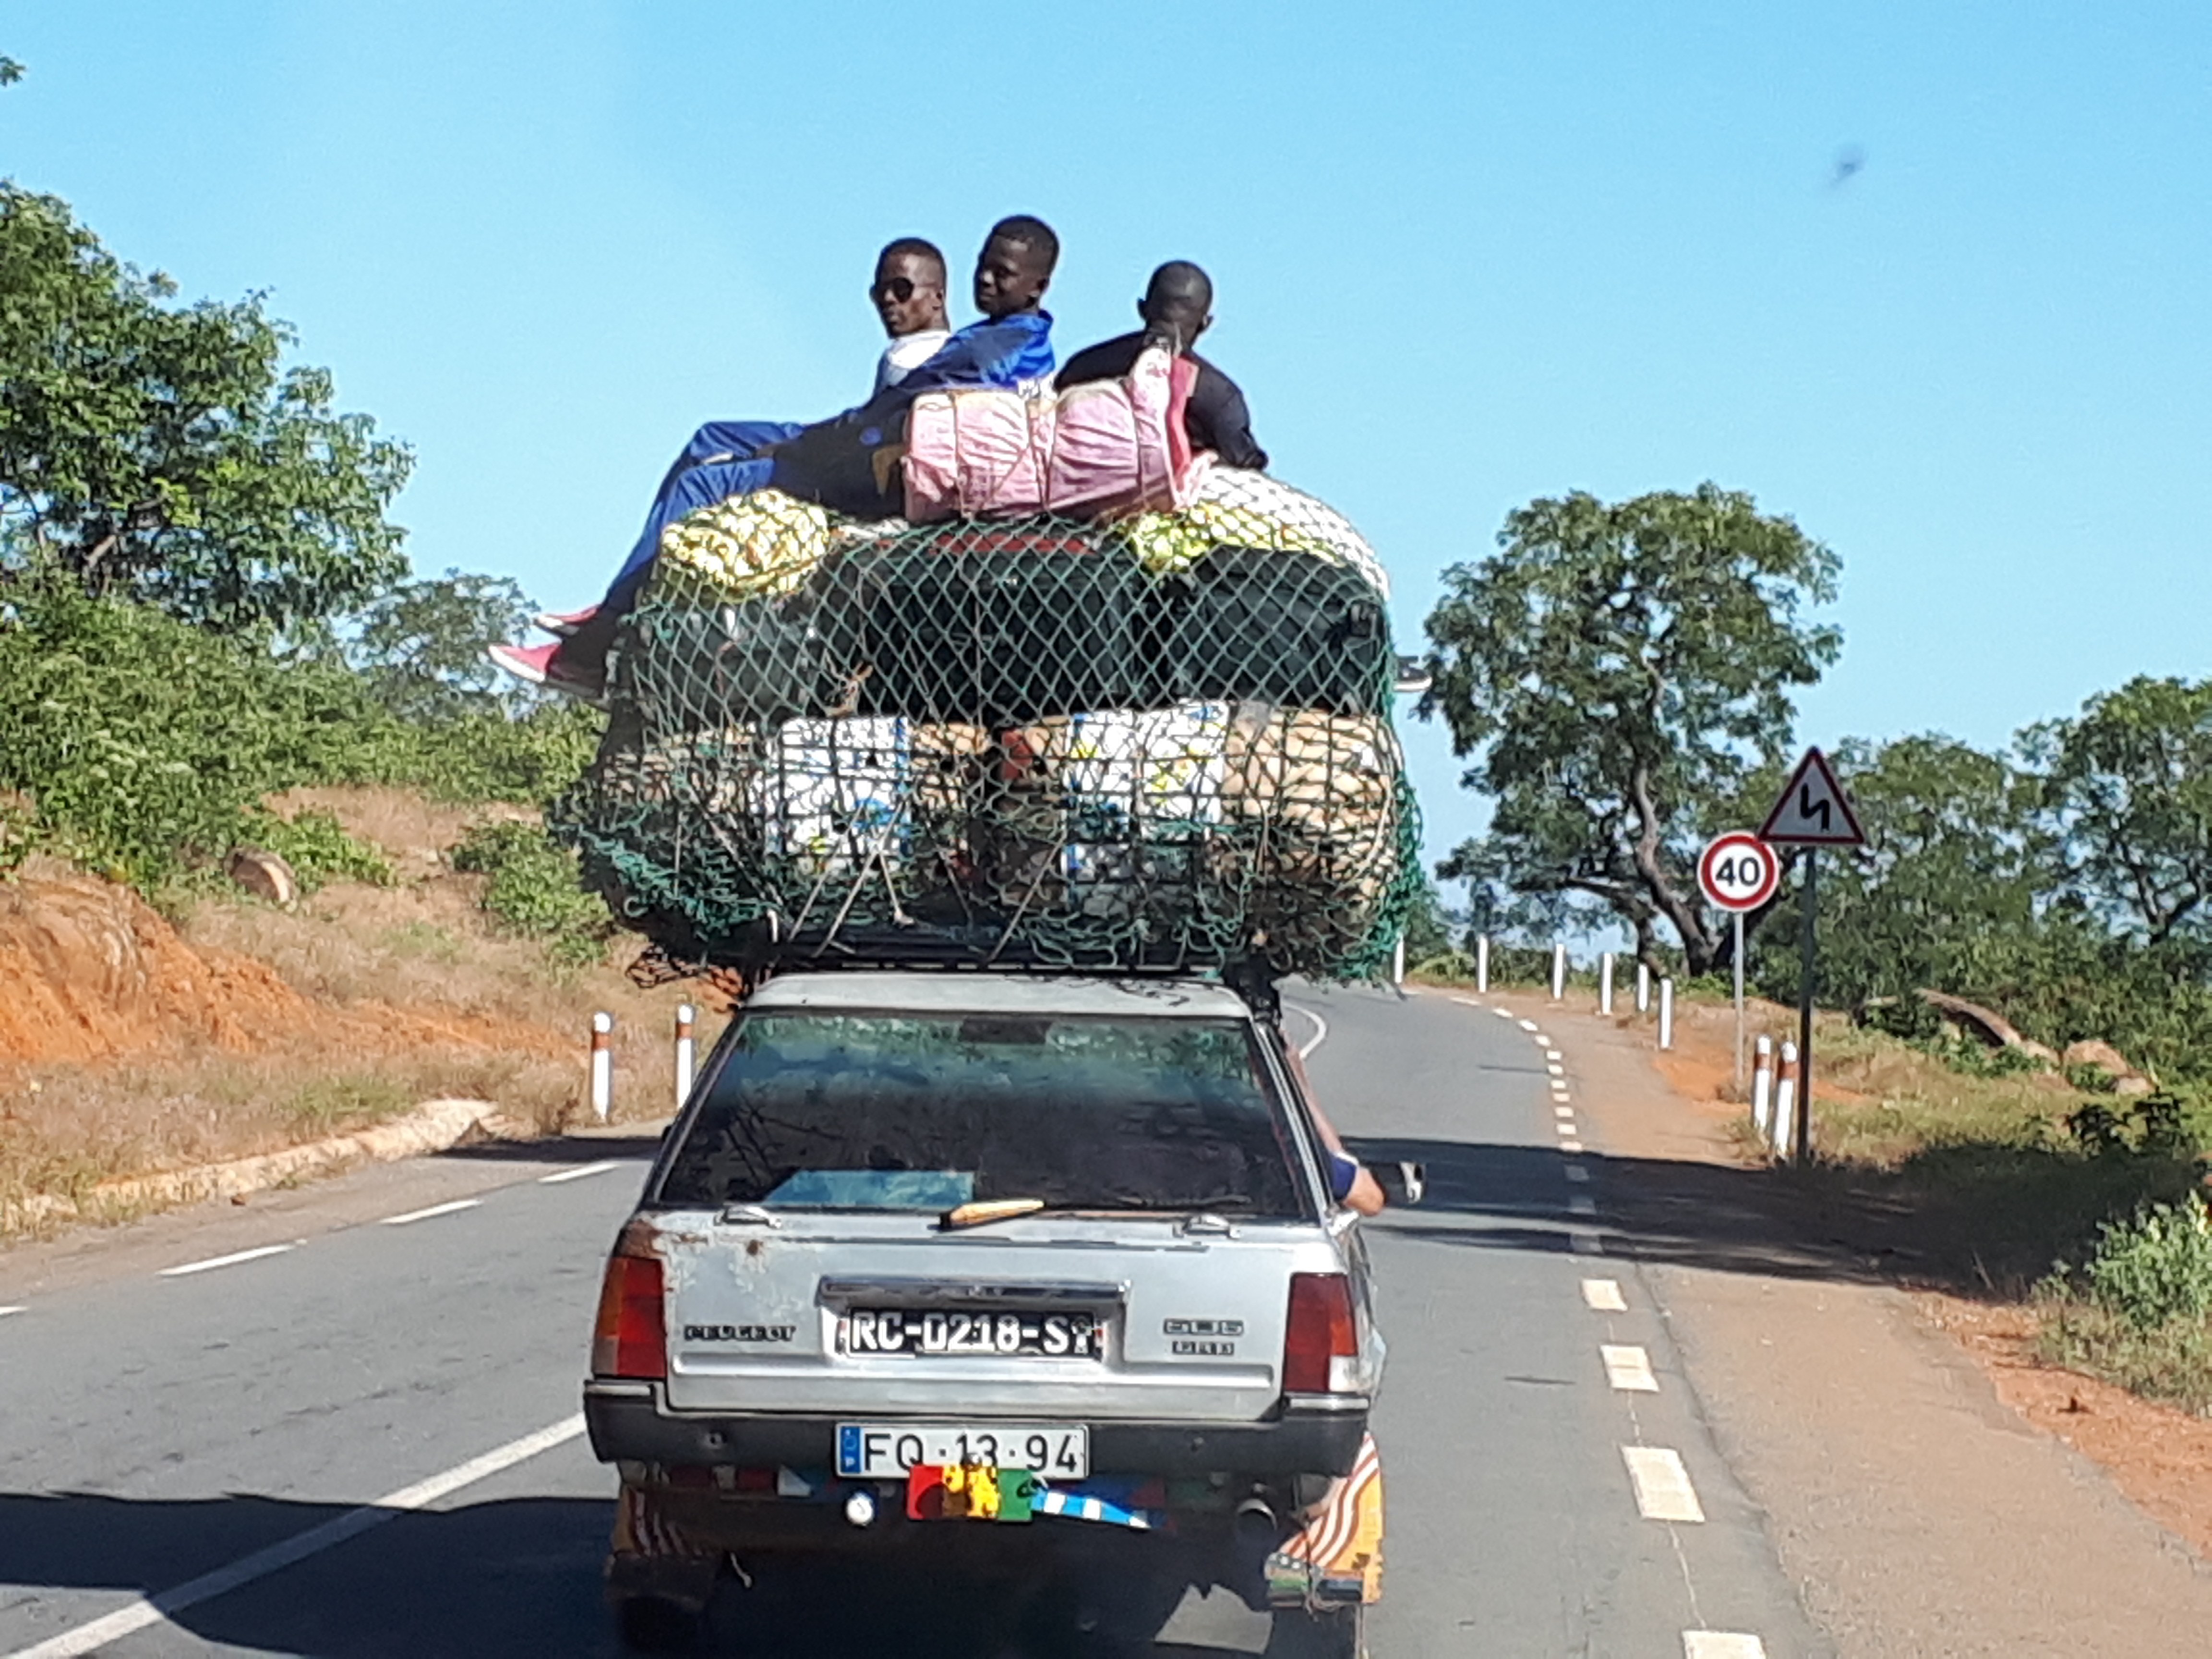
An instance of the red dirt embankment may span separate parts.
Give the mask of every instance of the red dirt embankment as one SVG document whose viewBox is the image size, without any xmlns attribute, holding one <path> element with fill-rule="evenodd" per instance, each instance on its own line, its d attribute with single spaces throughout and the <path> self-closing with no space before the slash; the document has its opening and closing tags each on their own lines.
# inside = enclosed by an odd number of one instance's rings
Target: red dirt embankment
<svg viewBox="0 0 2212 1659">
<path fill-rule="evenodd" d="M 265 965 L 227 953 L 194 950 L 137 894 L 88 876 L 28 874 L 0 887 L 0 1060 L 33 1064 L 95 1061 L 177 1044 L 205 1043 L 242 1053 L 307 1012 L 307 1002 Z"/>
</svg>

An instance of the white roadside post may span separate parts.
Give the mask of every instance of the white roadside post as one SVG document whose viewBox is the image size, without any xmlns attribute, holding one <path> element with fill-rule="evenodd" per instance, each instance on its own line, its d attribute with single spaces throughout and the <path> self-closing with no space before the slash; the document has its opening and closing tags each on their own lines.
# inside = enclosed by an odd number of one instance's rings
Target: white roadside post
<svg viewBox="0 0 2212 1659">
<path fill-rule="evenodd" d="M 1611 1017 L 1613 1010 L 1613 996 L 1615 959 L 1614 953 L 1608 951 L 1601 954 L 1599 976 L 1599 1013 L 1604 1017 Z"/>
<path fill-rule="evenodd" d="M 1771 1150 L 1775 1139 L 1771 1118 L 1773 1078 L 1773 1039 L 1769 1036 L 1762 1034 L 1756 1040 L 1756 1054 L 1752 1087 L 1752 1115 L 1754 1128 L 1762 1144 Z"/>
<path fill-rule="evenodd" d="M 1774 1109 L 1774 1146 L 1777 1156 L 1784 1162 L 1794 1161 L 1796 1135 L 1799 1050 L 1796 1042 L 1784 1042 L 1780 1052 L 1779 1073 L 1775 1089 Z"/>
<path fill-rule="evenodd" d="M 592 1015 L 590 1048 L 590 1092 L 592 1107 L 598 1119 L 604 1123 L 610 1119 L 612 1097 L 611 1016 L 603 1012 Z"/>
<path fill-rule="evenodd" d="M 1478 936 L 1476 959 L 1476 988 L 1478 994 L 1487 994 L 1489 989 L 1490 939 L 1487 935 Z"/>
<path fill-rule="evenodd" d="M 1659 1010 L 1658 1045 L 1661 1049 L 1671 1049 L 1673 1043 L 1674 994 L 1671 977 L 1662 977 L 1659 986 Z"/>
<path fill-rule="evenodd" d="M 1639 1016 L 1649 1012 L 1650 1004 L 1650 976 L 1648 965 L 1640 960 L 1638 963 L 1635 1002 L 1636 1010 Z"/>
<path fill-rule="evenodd" d="M 1406 941 L 1402 934 L 1398 937 L 1394 948 L 1392 978 L 1394 987 L 1402 988 L 1406 976 Z"/>
<path fill-rule="evenodd" d="M 676 1017 L 675 1056 L 674 1080 L 676 1109 L 680 1111 L 688 1099 L 696 1074 L 695 1010 L 690 1004 L 678 1006 Z"/>
<path fill-rule="evenodd" d="M 1551 997 L 1553 1001 L 1563 1000 L 1566 973 L 1566 949 L 1563 943 L 1555 943 L 1553 954 L 1551 977 Z"/>
</svg>

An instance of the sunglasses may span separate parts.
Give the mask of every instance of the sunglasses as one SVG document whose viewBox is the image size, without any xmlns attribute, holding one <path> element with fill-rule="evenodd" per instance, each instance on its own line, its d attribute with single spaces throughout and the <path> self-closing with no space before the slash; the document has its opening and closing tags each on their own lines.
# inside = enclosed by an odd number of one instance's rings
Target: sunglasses
<svg viewBox="0 0 2212 1659">
<path fill-rule="evenodd" d="M 915 290 L 915 283 L 909 277 L 901 276 L 878 281 L 871 289 L 872 297 L 879 301 L 888 299 L 894 303 L 904 303 L 911 299 Z"/>
</svg>

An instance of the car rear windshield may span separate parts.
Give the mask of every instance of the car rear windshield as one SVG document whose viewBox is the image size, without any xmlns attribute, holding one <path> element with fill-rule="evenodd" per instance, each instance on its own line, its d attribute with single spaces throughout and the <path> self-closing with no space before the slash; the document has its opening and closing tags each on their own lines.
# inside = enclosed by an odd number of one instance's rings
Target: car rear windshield
<svg viewBox="0 0 2212 1659">
<path fill-rule="evenodd" d="M 1239 1021 L 766 1012 L 746 1016 L 721 1051 L 708 1093 L 673 1156 L 659 1194 L 663 1204 L 689 1207 L 750 1203 L 781 1208 L 942 1211 L 971 1201 L 1033 1197 L 1060 1209 L 1218 1211 L 1267 1217 L 1301 1217 L 1305 1207 L 1283 1115 L 1251 1028 Z"/>
</svg>

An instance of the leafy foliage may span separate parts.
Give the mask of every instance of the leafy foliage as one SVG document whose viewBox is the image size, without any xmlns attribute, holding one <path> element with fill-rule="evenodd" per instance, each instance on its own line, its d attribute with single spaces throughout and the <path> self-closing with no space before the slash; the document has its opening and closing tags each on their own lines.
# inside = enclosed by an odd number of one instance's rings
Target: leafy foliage
<svg viewBox="0 0 2212 1659">
<path fill-rule="evenodd" d="M 145 600 L 193 623 L 227 631 L 306 631 L 366 600 L 404 571 L 400 532 L 384 514 L 412 465 L 404 446 L 377 435 L 368 416 L 333 411 L 331 377 L 321 368 L 281 365 L 293 331 L 264 313 L 261 296 L 176 306 L 172 281 L 121 263 L 56 198 L 0 180 L 0 574 L 39 556 L 70 574 L 89 593 Z"/>
<path fill-rule="evenodd" d="M 246 826 L 247 837 L 261 848 L 286 860 L 303 890 L 311 892 L 331 879 L 348 879 L 380 886 L 392 885 L 398 878 L 391 864 L 375 847 L 347 833 L 334 814 L 319 809 L 307 809 L 288 819 L 270 811 L 256 814 Z"/>
<path fill-rule="evenodd" d="M 1698 898 L 1694 866 L 1699 842 L 1755 775 L 1779 773 L 1795 716 L 1790 690 L 1814 683 L 1840 650 L 1840 633 L 1805 616 L 1834 597 L 1838 560 L 1788 519 L 1760 514 L 1749 496 L 1707 484 L 1687 495 L 1663 491 L 1611 506 L 1584 494 L 1536 501 L 1509 516 L 1496 556 L 1445 572 L 1446 596 L 1427 620 L 1434 683 L 1421 711 L 1447 720 L 1457 755 L 1475 757 L 1463 780 L 1497 802 L 1489 834 L 1455 850 L 1439 873 L 1469 878 L 1496 908 L 1592 902 L 1629 925 L 1643 957 L 1656 962 L 1655 924 L 1664 920 L 1680 941 L 1690 973 L 1707 973 L 1722 961 L 1726 933 Z"/>
<path fill-rule="evenodd" d="M 378 700 L 404 718 L 418 721 L 449 720 L 471 716 L 520 714 L 542 703 L 544 696 L 495 667 L 484 655 L 484 647 L 522 636 L 536 609 L 514 580 L 448 570 L 443 577 L 414 579 L 396 584 L 369 601 L 344 652 Z"/>
<path fill-rule="evenodd" d="M 2021 734 L 2021 747 L 2039 769 L 2044 821 L 2065 854 L 2065 873 L 2083 906 L 2098 915 L 2117 918 L 2154 946 L 2186 928 L 2201 928 L 2212 893 L 2212 683 L 2138 677 L 2117 690 L 2092 698 L 2075 718 L 2034 726 Z"/>
<path fill-rule="evenodd" d="M 473 825 L 450 856 L 456 870 L 489 877 L 482 906 L 512 933 L 544 940 L 556 959 L 578 964 L 597 960 L 614 930 L 612 917 L 603 900 L 582 889 L 575 854 L 553 843 L 540 823 L 497 821 Z"/>
<path fill-rule="evenodd" d="M 2082 1275 L 2093 1300 L 2143 1331 L 2181 1319 L 2202 1319 L 2212 1311 L 2212 1220 L 2200 1195 L 2191 1192 L 2179 1203 L 2148 1205 L 2126 1221 L 2106 1224 Z"/>
</svg>

